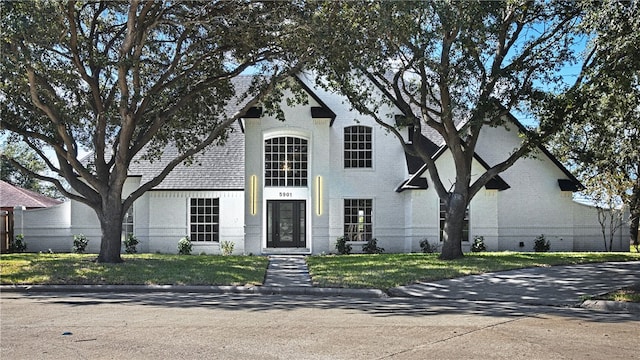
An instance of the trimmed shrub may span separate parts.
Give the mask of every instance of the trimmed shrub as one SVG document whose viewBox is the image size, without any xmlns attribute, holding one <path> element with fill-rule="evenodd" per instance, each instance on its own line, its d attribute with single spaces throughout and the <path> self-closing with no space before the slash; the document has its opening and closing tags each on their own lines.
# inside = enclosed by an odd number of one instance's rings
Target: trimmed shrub
<svg viewBox="0 0 640 360">
<path fill-rule="evenodd" d="M 73 241 L 72 252 L 74 253 L 81 254 L 85 253 L 86 248 L 88 245 L 89 239 L 83 234 L 73 235 Z"/>
<path fill-rule="evenodd" d="M 350 244 L 348 244 L 344 236 L 340 236 L 342 237 L 337 238 L 336 244 L 335 246 L 338 253 L 339 254 L 343 255 L 347 255 L 351 253 L 352 248 Z"/>
<path fill-rule="evenodd" d="M 223 241 L 220 243 L 220 247 L 221 253 L 223 256 L 228 256 L 232 254 L 234 249 L 235 243 L 234 243 L 230 241 Z"/>
<path fill-rule="evenodd" d="M 436 244 L 432 244 L 425 238 L 419 242 L 420 247 L 422 252 L 425 253 L 434 253 L 438 252 L 438 245 Z"/>
<path fill-rule="evenodd" d="M 550 244 L 545 238 L 544 234 L 541 234 L 541 235 L 537 237 L 534 243 L 534 251 L 537 252 L 548 252 L 550 249 Z"/>
<path fill-rule="evenodd" d="M 474 241 L 471 247 L 471 251 L 474 252 L 480 252 L 487 251 L 483 236 L 474 236 Z"/>
<path fill-rule="evenodd" d="M 380 254 L 384 252 L 384 248 L 380 247 L 377 246 L 377 238 L 373 238 L 368 240 L 366 244 L 363 245 L 362 250 L 364 253 L 369 254 Z"/>
<path fill-rule="evenodd" d="M 125 248 L 125 252 L 128 254 L 133 254 L 137 253 L 137 251 L 136 247 L 139 243 L 139 242 L 135 236 L 135 235 L 131 234 L 130 233 L 124 241 Z"/>
<path fill-rule="evenodd" d="M 9 244 L 9 250 L 10 252 L 19 253 L 25 252 L 27 248 L 27 244 L 24 240 L 24 235 L 22 234 L 18 234 L 17 236 L 16 234 L 14 241 Z"/>
<path fill-rule="evenodd" d="M 192 244 L 188 236 L 185 236 L 178 241 L 178 247 L 177 245 L 178 253 L 178 254 L 183 255 L 190 255 L 192 250 Z"/>
</svg>

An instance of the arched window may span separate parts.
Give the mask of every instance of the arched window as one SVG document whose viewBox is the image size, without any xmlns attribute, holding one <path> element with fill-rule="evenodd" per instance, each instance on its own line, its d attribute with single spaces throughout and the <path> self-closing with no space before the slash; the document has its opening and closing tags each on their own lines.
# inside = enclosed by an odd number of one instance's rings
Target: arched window
<svg viewBox="0 0 640 360">
<path fill-rule="evenodd" d="M 369 127 L 357 125 L 357 126 L 344 127 L 344 168 L 372 168 L 372 129 Z"/>
<path fill-rule="evenodd" d="M 306 187 L 308 174 L 308 149 L 307 140 L 296 137 L 278 137 L 265 140 L 264 156 L 265 176 L 265 186 L 282 187 Z"/>
</svg>

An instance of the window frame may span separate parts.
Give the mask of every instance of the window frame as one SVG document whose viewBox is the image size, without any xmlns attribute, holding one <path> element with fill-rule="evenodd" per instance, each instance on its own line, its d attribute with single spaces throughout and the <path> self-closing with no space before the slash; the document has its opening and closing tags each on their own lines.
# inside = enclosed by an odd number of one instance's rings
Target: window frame
<svg viewBox="0 0 640 360">
<path fill-rule="evenodd" d="M 346 241 L 355 242 L 364 242 L 374 238 L 373 230 L 374 228 L 374 202 L 372 198 L 345 198 L 343 201 L 343 235 Z"/>
<path fill-rule="evenodd" d="M 220 201 L 219 197 L 195 197 L 188 200 L 188 220 L 189 238 L 191 242 L 200 244 L 205 243 L 220 243 Z M 193 213 L 194 208 L 200 211 Z M 194 200 L 197 203 L 194 205 Z M 207 213 L 208 209 L 211 212 Z"/>
<path fill-rule="evenodd" d="M 373 128 L 368 126 L 360 125 L 351 125 L 353 126 L 348 126 L 343 129 L 343 165 L 345 169 L 373 169 Z M 364 135 L 364 139 L 360 139 L 358 138 Z M 356 136 L 356 140 L 352 138 Z"/>
<path fill-rule="evenodd" d="M 309 140 L 303 137 L 292 135 L 283 135 L 266 138 L 263 142 L 263 151 L 264 187 L 308 187 L 309 169 Z M 273 150 L 278 147 L 277 151 Z"/>
<path fill-rule="evenodd" d="M 470 204 L 466 207 L 465 216 L 463 223 L 463 237 L 462 242 L 469 242 L 470 240 L 471 229 L 470 218 Z M 444 201 L 441 199 L 439 199 L 439 241 L 441 242 L 443 241 L 444 229 L 445 216 Z"/>
<path fill-rule="evenodd" d="M 129 235 L 134 235 L 135 225 L 135 219 L 134 208 L 133 203 L 130 208 L 127 210 L 125 212 L 122 219 L 122 228 L 121 237 L 122 241 L 126 240 Z"/>
</svg>

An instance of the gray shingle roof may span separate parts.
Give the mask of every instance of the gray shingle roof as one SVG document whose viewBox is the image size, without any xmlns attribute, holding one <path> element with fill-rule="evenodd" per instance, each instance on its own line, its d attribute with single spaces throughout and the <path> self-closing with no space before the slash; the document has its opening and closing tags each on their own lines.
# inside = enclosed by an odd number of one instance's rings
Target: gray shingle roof
<svg viewBox="0 0 640 360">
<path fill-rule="evenodd" d="M 244 188 L 244 137 L 237 124 L 233 124 L 225 145 L 211 145 L 202 152 L 195 156 L 194 161 L 191 165 L 180 164 L 173 169 L 160 185 L 156 186 L 154 190 L 236 190 Z M 130 167 L 129 176 L 142 176 L 141 182 L 147 182 L 159 173 L 166 165 L 170 161 L 177 156 L 177 149 L 170 144 L 165 150 L 161 159 L 153 162 L 143 161 L 133 162 Z"/>
</svg>

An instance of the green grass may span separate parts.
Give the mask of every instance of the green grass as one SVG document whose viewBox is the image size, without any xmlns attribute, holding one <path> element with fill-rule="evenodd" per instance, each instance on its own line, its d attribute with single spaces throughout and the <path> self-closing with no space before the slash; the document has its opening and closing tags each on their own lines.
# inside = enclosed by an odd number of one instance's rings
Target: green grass
<svg viewBox="0 0 640 360">
<path fill-rule="evenodd" d="M 224 256 L 196 255 L 188 256 L 152 254 L 123 255 L 124 264 L 99 264 L 92 262 L 96 254 L 27 254 L 3 254 L 0 258 L 0 284 L 113 284 L 134 285 L 138 284 L 159 285 L 257 285 L 263 283 L 268 261 L 266 257 L 256 256 Z M 462 259 L 451 261 L 438 260 L 437 254 L 398 254 L 327 256 L 310 256 L 307 260 L 314 284 L 323 287 L 374 288 L 385 289 L 408 284 L 421 280 L 437 280 L 487 272 L 529 267 L 611 261 L 627 261 L 640 260 L 640 253 L 538 253 L 486 252 L 468 254 Z"/>
<path fill-rule="evenodd" d="M 337 255 L 308 257 L 307 262 L 315 286 L 326 287 L 369 288 L 387 289 L 398 286 L 405 285 L 418 281 L 430 281 L 458 277 L 467 275 L 529 267 L 534 267 L 612 261 L 640 261 L 640 253 L 590 253 L 586 252 L 566 253 L 552 252 L 544 253 L 484 252 L 468 254 L 462 259 L 450 261 L 438 260 L 438 254 L 391 254 L 369 255 Z"/>
<path fill-rule="evenodd" d="M 99 264 L 91 261 L 96 258 L 96 254 L 3 254 L 0 258 L 0 284 L 70 284 L 131 285 L 135 284 L 160 285 L 235 285 L 262 284 L 268 263 L 267 257 L 251 256 L 187 256 L 156 254 L 123 255 L 124 263 L 118 264 Z"/>
</svg>

